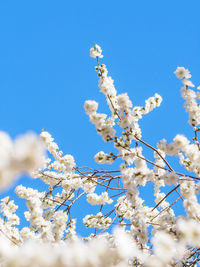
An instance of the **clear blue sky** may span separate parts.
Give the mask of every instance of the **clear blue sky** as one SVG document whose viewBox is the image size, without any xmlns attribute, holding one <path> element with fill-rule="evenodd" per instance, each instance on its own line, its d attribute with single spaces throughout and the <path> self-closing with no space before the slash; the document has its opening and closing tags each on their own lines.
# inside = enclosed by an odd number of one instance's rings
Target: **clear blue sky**
<svg viewBox="0 0 200 267">
<path fill-rule="evenodd" d="M 146 99 L 157 92 L 163 97 L 163 103 L 159 108 L 143 119 L 141 123 L 144 139 L 154 145 L 164 137 L 169 141 L 179 132 L 191 137 L 192 131 L 187 123 L 188 115 L 184 112 L 183 101 L 180 96 L 180 82 L 173 73 L 177 66 L 184 66 L 190 70 L 193 76 L 192 80 L 196 86 L 200 84 L 200 21 L 199 17 L 200 1 L 173 0 L 165 1 L 106 0 L 98 1 L 45 1 L 0 1 L 0 88 L 1 92 L 0 119 L 0 129 L 6 131 L 13 137 L 32 129 L 39 134 L 42 128 L 50 132 L 64 153 L 74 155 L 76 161 L 79 166 L 87 165 L 96 166 L 92 157 L 100 150 L 108 151 L 108 147 L 96 133 L 94 126 L 90 124 L 87 116 L 84 112 L 83 105 L 85 100 L 94 99 L 100 102 L 100 111 L 104 111 L 105 107 L 104 97 L 99 91 L 96 74 L 94 70 L 95 60 L 89 57 L 89 48 L 96 43 L 102 47 L 104 57 L 102 61 L 107 65 L 110 74 L 114 80 L 116 88 L 120 93 L 127 92 L 135 105 L 142 105 Z"/>
</svg>

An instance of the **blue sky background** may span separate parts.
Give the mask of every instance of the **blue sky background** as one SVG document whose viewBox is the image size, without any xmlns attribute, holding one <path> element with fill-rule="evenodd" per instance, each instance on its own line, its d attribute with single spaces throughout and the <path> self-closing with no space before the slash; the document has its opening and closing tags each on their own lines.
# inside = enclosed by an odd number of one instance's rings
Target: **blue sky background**
<svg viewBox="0 0 200 267">
<path fill-rule="evenodd" d="M 144 105 L 144 100 L 158 92 L 163 98 L 162 106 L 142 119 L 141 124 L 143 132 L 143 139 L 155 146 L 158 140 L 165 138 L 170 142 L 177 133 L 184 134 L 191 138 L 193 129 L 187 124 L 188 116 L 184 111 L 183 102 L 180 96 L 181 83 L 173 73 L 177 66 L 184 66 L 192 72 L 192 80 L 195 85 L 200 85 L 200 22 L 199 17 L 200 1 L 178 1 L 140 1 L 130 0 L 120 1 L 114 0 L 104 1 L 49 1 L 0 1 L 0 88 L 1 92 L 0 117 L 0 129 L 9 133 L 13 138 L 19 134 L 32 130 L 39 134 L 42 128 L 50 132 L 64 153 L 74 155 L 78 166 L 86 165 L 96 167 L 93 157 L 100 149 L 110 153 L 110 146 L 104 143 L 89 120 L 83 109 L 84 101 L 88 99 L 94 99 L 100 102 L 99 111 L 106 111 L 104 97 L 98 90 L 98 79 L 94 70 L 95 60 L 89 57 L 89 49 L 96 43 L 102 47 L 104 57 L 102 62 L 106 64 L 119 93 L 127 92 L 135 105 Z M 22 179 L 23 183 L 32 185 L 35 181 Z"/>
</svg>

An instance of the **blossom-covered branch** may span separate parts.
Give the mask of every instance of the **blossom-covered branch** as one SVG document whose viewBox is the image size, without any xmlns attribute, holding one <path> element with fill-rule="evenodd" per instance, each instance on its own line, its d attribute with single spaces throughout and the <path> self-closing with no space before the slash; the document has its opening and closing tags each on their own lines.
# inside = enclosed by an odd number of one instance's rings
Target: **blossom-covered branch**
<svg viewBox="0 0 200 267">
<path fill-rule="evenodd" d="M 43 130 L 40 136 L 40 141 L 34 134 L 28 134 L 18 138 L 13 142 L 6 133 L 0 133 L 0 155 L 1 159 L 0 170 L 0 184 L 1 188 L 10 184 L 15 177 L 24 172 L 29 172 L 32 178 L 39 178 L 46 186 L 46 190 L 40 192 L 35 189 L 19 185 L 15 188 L 15 192 L 19 198 L 25 199 L 27 208 L 24 214 L 28 226 L 19 228 L 20 220 L 17 214 L 18 207 L 9 196 L 1 199 L 0 238 L 0 258 L 2 266 L 103 266 L 142 266 L 146 267 L 185 266 L 195 266 L 200 260 L 200 205 L 197 197 L 200 187 L 200 147 L 198 136 L 200 120 L 200 108 L 198 102 L 200 98 L 200 93 L 194 90 L 190 72 L 183 67 L 178 67 L 175 72 L 176 77 L 182 80 L 183 86 L 181 90 L 182 96 L 185 100 L 185 108 L 189 115 L 189 122 L 194 132 L 194 138 L 190 140 L 182 134 L 177 134 L 169 145 L 165 139 L 159 141 L 156 147 L 143 140 L 140 119 L 161 105 L 162 99 L 157 93 L 146 100 L 143 106 L 134 106 L 127 93 L 117 94 L 113 79 L 109 75 L 105 64 L 101 64 L 102 50 L 98 44 L 90 49 L 90 56 L 96 59 L 97 65 L 94 69 L 98 72 L 100 90 L 105 96 L 110 112 L 106 114 L 98 112 L 99 103 L 93 100 L 87 100 L 84 105 L 85 111 L 103 141 L 113 143 L 113 149 L 109 152 L 99 151 L 93 158 L 99 164 L 110 164 L 109 168 L 99 169 L 78 166 L 73 156 L 62 152 L 49 132 Z M 81 221 L 87 229 L 88 235 L 80 237 L 76 230 L 76 225 Z M 171 163 L 176 156 L 179 160 L 182 170 L 177 171 Z M 142 192 L 145 187 L 150 188 L 148 196 L 143 196 Z M 79 206 L 80 217 L 74 216 L 74 210 Z M 84 200 L 87 208 L 83 210 L 80 207 Z M 146 149 L 151 151 L 152 155 L 147 157 Z M 182 214 L 177 215 L 177 204 Z M 49 156 L 45 157 L 44 148 Z"/>
</svg>

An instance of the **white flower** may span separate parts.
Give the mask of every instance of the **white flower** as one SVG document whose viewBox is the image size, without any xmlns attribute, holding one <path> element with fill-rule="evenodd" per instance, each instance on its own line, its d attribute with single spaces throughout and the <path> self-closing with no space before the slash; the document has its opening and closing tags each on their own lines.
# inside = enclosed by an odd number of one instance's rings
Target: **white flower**
<svg viewBox="0 0 200 267">
<path fill-rule="evenodd" d="M 130 113 L 128 113 L 128 114 L 124 116 L 120 116 L 121 120 L 120 122 L 120 126 L 124 129 L 128 127 L 133 127 L 134 120 L 134 116 Z"/>
<path fill-rule="evenodd" d="M 91 100 L 87 100 L 86 102 L 85 100 L 84 108 L 86 113 L 89 115 L 93 114 L 97 111 L 98 107 L 98 103 L 95 101 Z"/>
<path fill-rule="evenodd" d="M 100 164 L 104 164 L 106 160 L 106 154 L 102 151 L 101 151 L 97 153 L 94 158 L 96 162 Z"/>
<path fill-rule="evenodd" d="M 90 121 L 96 126 L 97 130 L 102 128 L 105 123 L 107 115 L 106 114 L 98 113 L 93 113 L 95 114 L 91 114 L 90 117 Z"/>
<path fill-rule="evenodd" d="M 180 134 L 176 135 L 176 136 L 173 140 L 175 145 L 179 148 L 183 149 L 189 144 L 189 140 L 183 135 Z"/>
<path fill-rule="evenodd" d="M 57 154 L 58 149 L 59 149 L 57 144 L 54 141 L 53 143 L 54 138 L 52 138 L 50 134 L 48 132 L 44 131 L 42 131 L 40 135 L 40 138 L 43 143 L 45 147 L 54 157 L 54 158 L 58 158 L 58 152 Z"/>
<path fill-rule="evenodd" d="M 172 156 L 178 154 L 178 150 L 179 151 L 177 147 L 174 143 L 168 144 L 167 144 L 165 139 L 163 139 L 159 141 L 157 145 L 157 146 L 160 150 L 165 152 L 168 155 Z"/>
<path fill-rule="evenodd" d="M 100 136 L 101 135 L 105 142 L 109 141 L 110 139 L 110 138 L 114 137 L 114 136 L 116 132 L 114 128 L 113 130 L 113 127 L 109 125 L 104 125 L 99 132 Z"/>
<path fill-rule="evenodd" d="M 186 244 L 189 244 L 193 246 L 200 246 L 200 226 L 199 222 L 196 221 L 192 219 L 188 220 L 184 220 L 183 218 L 180 218 L 177 223 L 177 227 L 181 234 L 181 239 L 184 240 L 185 240 Z"/>
<path fill-rule="evenodd" d="M 105 228 L 110 225 L 112 220 L 111 219 L 110 217 L 104 217 L 104 215 L 100 212 L 95 215 L 86 215 L 83 220 L 83 222 L 87 228 L 90 227 L 102 229 Z"/>
<path fill-rule="evenodd" d="M 137 153 L 138 153 L 137 149 L 133 148 L 132 148 L 128 151 L 125 149 L 121 149 L 121 150 L 118 155 L 119 156 L 124 160 L 130 165 L 132 165 L 136 158 Z"/>
<path fill-rule="evenodd" d="M 55 240 L 57 240 L 57 241 L 61 239 L 64 233 L 64 232 L 66 225 L 66 224 L 68 217 L 66 213 L 67 212 L 61 211 L 56 211 L 53 216 L 53 221 L 54 223 L 52 231 L 53 231 Z"/>
<path fill-rule="evenodd" d="M 74 159 L 74 157 L 73 156 L 68 154 L 69 155 L 64 155 L 66 156 L 62 157 L 61 163 L 62 161 L 65 166 L 67 171 L 71 171 L 76 165 Z"/>
<path fill-rule="evenodd" d="M 176 173 L 175 175 L 175 172 L 171 172 L 165 176 L 164 174 L 164 179 L 166 184 L 169 185 L 171 184 L 176 185 L 177 182 L 179 177 Z"/>
<path fill-rule="evenodd" d="M 170 235 L 164 232 L 157 232 L 153 240 L 153 242 L 155 254 L 162 262 L 166 263 L 170 263 L 170 260 L 175 256 L 176 250 L 176 244 L 175 242 Z"/>
<path fill-rule="evenodd" d="M 181 181 L 180 186 L 181 193 L 184 198 L 191 198 L 194 194 L 195 189 L 195 185 L 194 181 L 190 180 L 186 180 L 184 181 L 185 180 Z M 185 178 L 187 178 L 186 176 Z"/>
<path fill-rule="evenodd" d="M 126 259 L 134 257 L 141 257 L 141 253 L 138 249 L 134 241 L 131 237 L 132 236 L 123 230 L 124 229 L 119 228 L 115 228 L 114 231 L 115 244 L 116 244 L 118 251 L 118 252 L 122 258 Z"/>
<path fill-rule="evenodd" d="M 15 157 L 22 169 L 23 172 L 23 170 L 27 171 L 32 171 L 39 168 L 43 166 L 45 158 L 44 153 L 44 148 L 36 135 L 32 133 L 28 133 L 19 137 L 15 140 L 14 147 L 14 153 Z"/>
<path fill-rule="evenodd" d="M 184 85 L 190 87 L 194 87 L 195 86 L 190 80 L 184 79 L 182 81 Z"/>
<path fill-rule="evenodd" d="M 100 53 L 102 53 L 102 50 L 100 46 L 96 44 L 95 43 L 94 48 L 93 46 L 90 50 L 90 56 L 94 58 L 98 57 L 101 58 L 104 56 Z"/>
<path fill-rule="evenodd" d="M 117 95 L 116 94 L 116 90 L 114 86 L 114 82 L 112 78 L 107 76 L 105 77 L 101 77 L 99 81 L 99 86 L 101 90 L 100 91 L 106 95 L 113 96 Z"/>
<path fill-rule="evenodd" d="M 117 102 L 119 106 L 122 111 L 126 111 L 132 107 L 132 103 L 129 98 L 127 94 L 128 93 L 123 93 L 125 94 L 121 94 L 117 96 Z"/>
<path fill-rule="evenodd" d="M 94 157 L 95 161 L 99 164 L 112 164 L 114 160 L 112 156 L 103 152 L 104 151 L 101 151 L 97 153 Z"/>
<path fill-rule="evenodd" d="M 42 131 L 40 135 L 40 139 L 44 142 L 46 143 L 50 143 L 53 142 L 54 138 L 52 138 L 51 134 L 50 134 L 46 131 Z"/>
<path fill-rule="evenodd" d="M 114 201 L 109 197 L 107 192 L 103 192 L 99 197 L 96 193 L 91 193 L 87 194 L 87 202 L 91 204 L 92 205 L 101 205 L 110 204 Z"/>
<path fill-rule="evenodd" d="M 178 77 L 176 78 L 182 79 L 186 78 L 187 79 L 191 78 L 191 75 L 188 69 L 186 69 L 183 67 L 177 67 L 176 71 L 173 73 Z"/>
</svg>

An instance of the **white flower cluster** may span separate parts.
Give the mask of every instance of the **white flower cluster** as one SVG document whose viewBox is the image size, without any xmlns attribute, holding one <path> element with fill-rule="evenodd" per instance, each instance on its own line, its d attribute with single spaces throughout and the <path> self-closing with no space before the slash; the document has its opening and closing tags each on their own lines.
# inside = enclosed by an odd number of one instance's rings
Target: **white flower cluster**
<svg viewBox="0 0 200 267">
<path fill-rule="evenodd" d="M 45 154 L 44 148 L 36 135 L 32 133 L 28 133 L 17 137 L 13 142 L 10 137 L 7 133 L 1 131 L 0 134 L 0 187 L 1 189 L 10 185 L 15 178 L 21 174 L 25 172 L 31 173 L 33 171 L 39 168 L 44 166 Z"/>
<path fill-rule="evenodd" d="M 111 155 L 113 154 L 107 154 L 102 151 L 98 152 L 94 157 L 95 161 L 100 164 L 112 164 L 115 158 Z"/>
<path fill-rule="evenodd" d="M 30 229 L 26 227 L 22 229 L 20 233 L 21 237 L 21 241 L 24 240 L 38 240 L 42 239 L 48 242 L 60 242 L 64 234 L 66 227 L 66 223 L 68 219 L 67 213 L 62 210 L 58 211 L 52 210 L 56 205 L 53 206 L 52 203 L 49 203 L 49 210 L 46 202 L 43 201 L 45 194 L 45 192 L 40 193 L 36 190 L 30 188 L 26 188 L 21 185 L 17 187 L 15 191 L 18 196 L 27 200 L 27 207 L 30 210 L 24 213 L 26 220 L 30 222 L 31 225 Z"/>
<path fill-rule="evenodd" d="M 85 105 L 84 106 L 87 113 L 89 114 L 90 120 L 96 127 L 97 131 L 102 137 L 105 141 L 110 141 L 110 139 L 114 137 L 116 131 L 113 128 L 114 122 L 111 118 L 106 120 L 106 114 L 98 113 L 97 113 L 95 109 L 97 105 L 97 103 L 93 101 L 92 106 L 91 105 L 91 101 L 86 101 Z M 88 113 L 89 112 L 91 113 Z"/>
<path fill-rule="evenodd" d="M 4 217 L 5 218 L 7 219 L 7 225 L 11 226 L 18 225 L 20 224 L 20 220 L 18 216 L 15 213 L 18 208 L 18 206 L 13 203 L 15 202 L 8 197 L 4 197 L 6 198 L 1 199 L 0 210 Z"/>
<path fill-rule="evenodd" d="M 97 266 L 106 266 L 110 267 L 115 266 L 130 266 L 127 260 L 130 256 L 134 261 L 136 257 L 142 260 L 142 255 L 138 249 L 134 241 L 130 236 L 122 230 L 118 229 L 111 236 L 109 240 L 104 236 L 95 240 L 90 240 L 85 243 L 78 240 L 71 242 L 65 242 L 60 246 L 49 243 L 44 243 L 33 241 L 25 243 L 23 247 L 13 247 L 6 238 L 1 237 L 0 244 L 5 244 L 0 246 L 0 255 L 5 259 L 4 266 L 34 267 L 32 266 L 51 267 L 58 266 L 69 267 L 78 266 L 76 267 Z M 110 247 L 114 244 L 113 248 Z"/>
<path fill-rule="evenodd" d="M 92 100 L 89 100 L 85 102 L 84 107 L 87 114 L 90 115 L 95 114 L 98 108 L 98 104 L 97 102 Z"/>
<path fill-rule="evenodd" d="M 110 204 L 114 201 L 109 197 L 107 192 L 103 192 L 99 197 L 96 193 L 91 193 L 87 194 L 87 202 L 91 204 L 92 205 L 101 205 Z"/>
<path fill-rule="evenodd" d="M 96 44 L 90 49 L 90 56 L 94 58 L 98 57 L 101 58 L 103 57 L 102 52 L 102 50 L 100 46 Z"/>
<path fill-rule="evenodd" d="M 180 159 L 180 163 L 185 166 L 186 169 L 192 172 L 196 172 L 194 173 L 199 176 L 200 174 L 200 164 L 199 166 L 200 158 L 200 153 L 199 146 L 195 144 L 191 144 L 190 142 L 185 136 L 178 134 L 174 138 L 172 143 L 168 144 L 167 144 L 165 139 L 161 140 L 158 144 L 159 149 L 163 151 L 168 155 L 172 156 L 174 155 L 178 155 Z"/>
<path fill-rule="evenodd" d="M 83 222 L 87 229 L 88 228 L 90 227 L 95 228 L 102 229 L 106 228 L 110 225 L 112 221 L 110 217 L 104 217 L 104 215 L 100 212 L 95 215 L 86 215 L 84 219 L 83 218 Z"/>
<path fill-rule="evenodd" d="M 114 140 L 114 145 L 119 151 L 119 155 L 115 156 L 112 154 L 106 154 L 102 151 L 96 154 L 95 159 L 96 162 L 102 164 L 106 163 L 110 164 L 113 163 L 116 158 L 123 155 L 123 160 L 126 157 L 127 162 L 133 164 L 133 159 L 132 152 L 128 154 L 128 149 L 130 149 L 130 144 L 136 137 L 141 138 L 141 130 L 139 126 L 138 122 L 142 117 L 150 112 L 156 107 L 160 106 L 162 99 L 160 95 L 156 94 L 145 101 L 145 106 L 143 107 L 134 106 L 126 93 L 117 95 L 117 92 L 114 86 L 114 82 L 112 78 L 108 75 L 108 71 L 105 65 L 99 63 L 99 55 L 92 53 L 91 57 L 96 57 L 97 59 L 98 66 L 95 67 L 95 70 L 98 71 L 100 91 L 105 95 L 107 102 L 111 112 L 111 117 L 107 118 L 107 114 L 97 113 L 98 106 L 98 102 L 91 100 L 86 101 L 84 105 L 85 111 L 89 116 L 90 120 L 96 127 L 97 131 L 103 138 L 106 142 Z M 115 137 L 117 131 L 113 128 L 117 124 L 125 130 L 120 138 Z M 98 50 L 101 51 L 100 47 L 98 45 Z M 93 47 L 91 50 L 92 51 L 96 50 Z"/>
<path fill-rule="evenodd" d="M 191 78 L 191 75 L 189 70 L 184 68 L 185 67 L 177 67 L 176 71 L 174 72 L 177 77 L 177 78 L 181 79 L 185 79 L 183 78 L 187 79 Z"/>
<path fill-rule="evenodd" d="M 195 87 L 193 83 L 188 79 L 192 77 L 189 71 L 183 67 L 178 67 L 176 71 L 175 72 L 176 76 L 180 79 L 184 79 L 182 81 L 184 85 L 184 86 L 181 90 L 182 96 L 185 100 L 185 108 L 188 113 L 189 113 L 189 124 L 193 126 L 196 126 L 200 124 L 200 108 L 198 103 L 196 101 L 200 99 L 200 95 L 199 92 L 195 92 L 194 90 L 190 89 L 187 88 L 191 87 Z"/>
<path fill-rule="evenodd" d="M 68 154 L 63 156 L 63 152 L 58 150 L 60 149 L 59 148 L 52 137 L 48 132 L 44 131 L 42 131 L 41 135 L 40 133 L 40 138 L 43 143 L 45 147 L 53 157 L 55 159 L 54 160 L 51 164 L 51 159 L 46 160 L 46 169 L 50 169 L 43 172 L 41 172 L 41 168 L 38 172 L 31 173 L 33 177 L 39 177 L 46 183 L 52 185 L 54 185 L 58 183 L 58 181 L 62 182 L 64 190 L 64 184 L 68 189 L 70 186 L 71 181 L 72 183 L 72 178 L 77 178 L 75 179 L 74 179 L 72 185 L 73 183 L 78 184 L 76 183 L 80 184 L 80 180 L 78 176 L 74 174 L 74 170 L 76 166 L 76 164 L 73 156 Z"/>
</svg>

